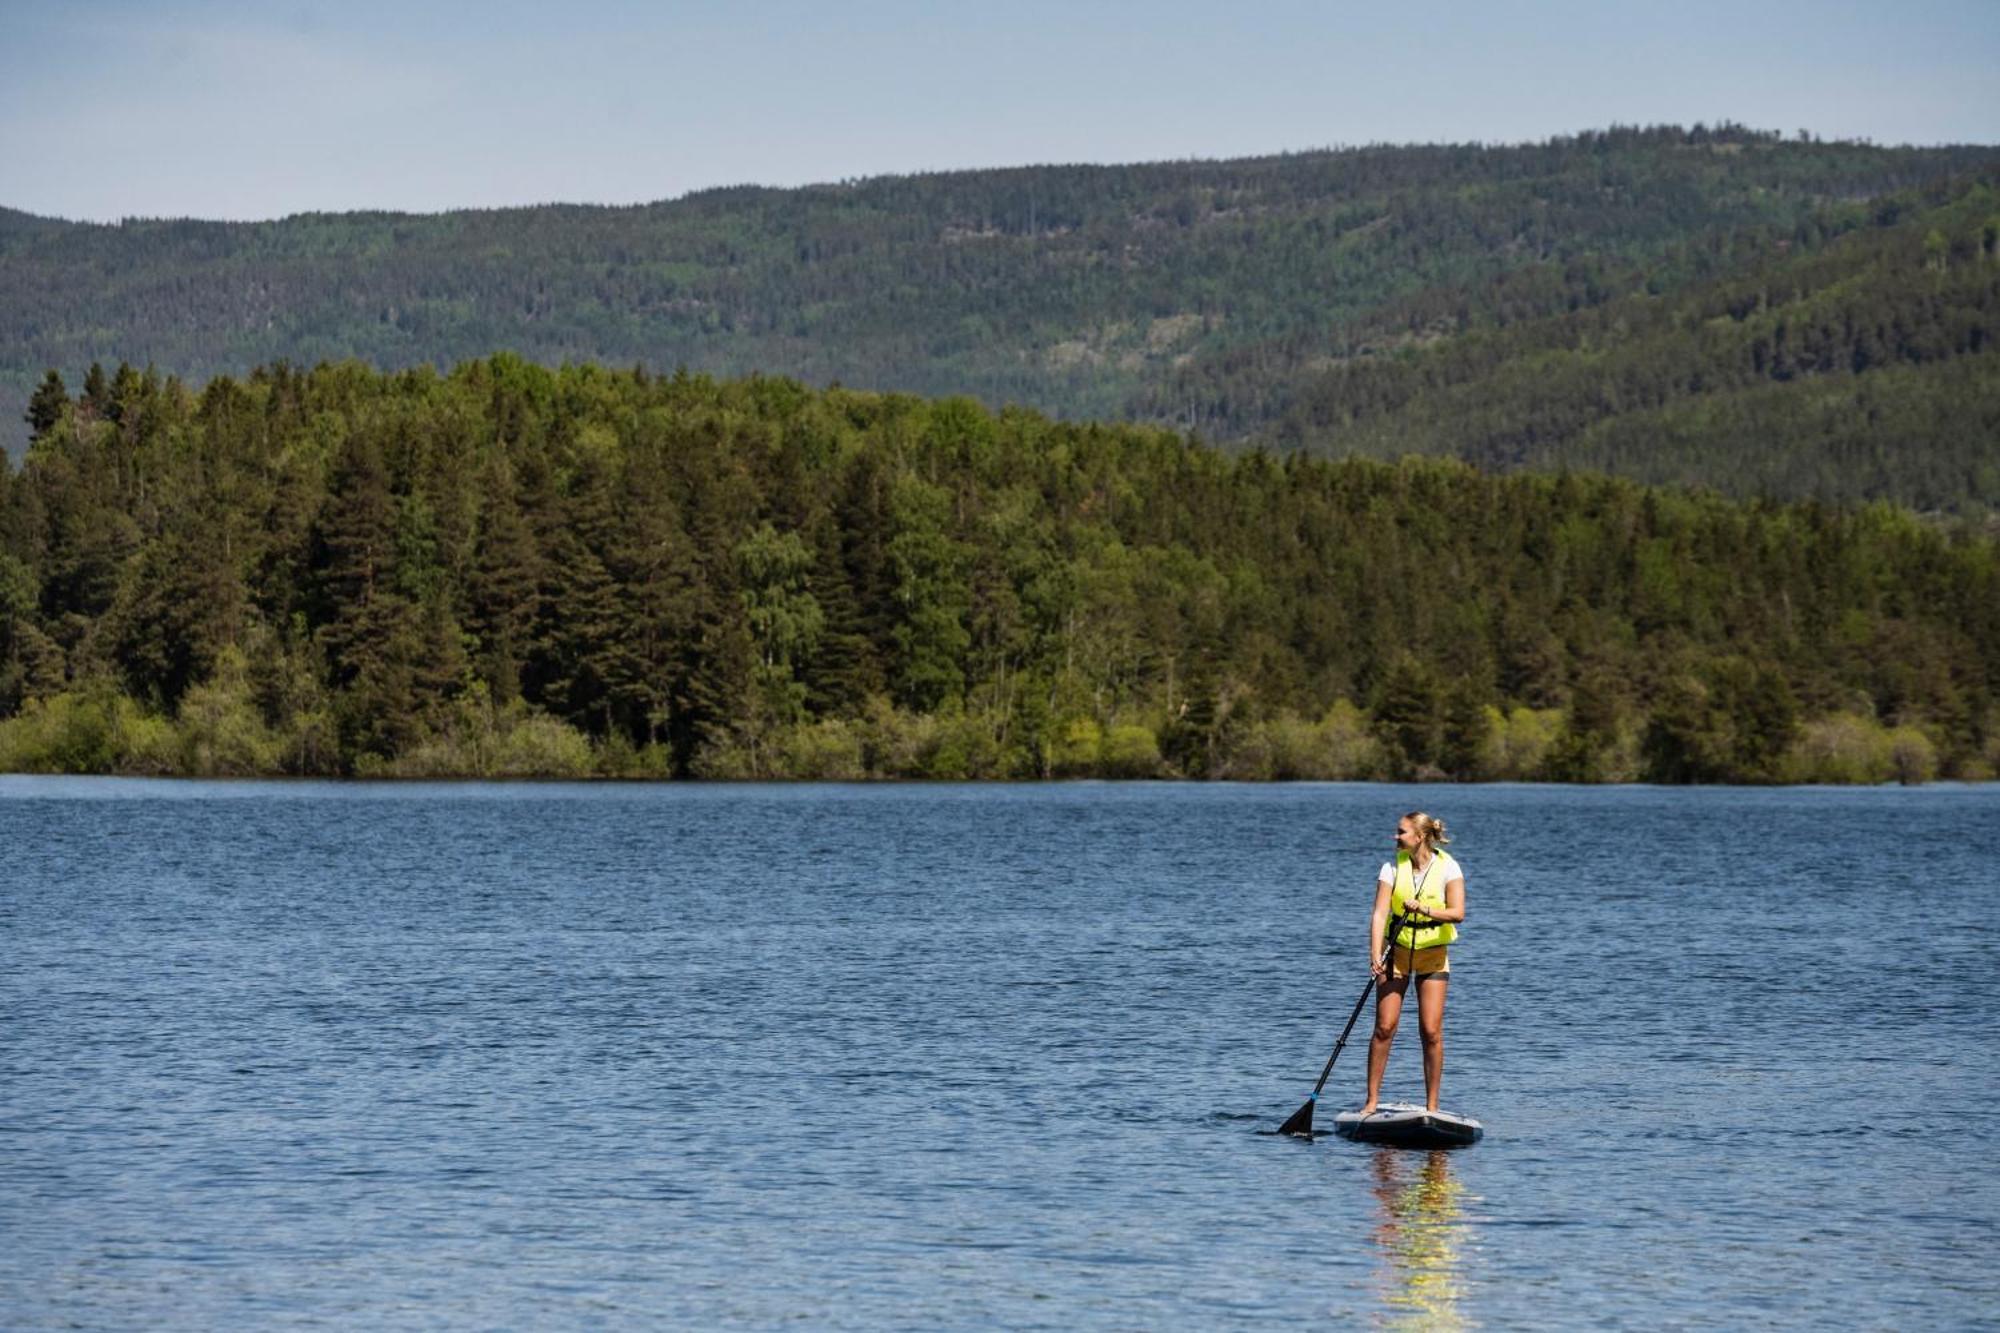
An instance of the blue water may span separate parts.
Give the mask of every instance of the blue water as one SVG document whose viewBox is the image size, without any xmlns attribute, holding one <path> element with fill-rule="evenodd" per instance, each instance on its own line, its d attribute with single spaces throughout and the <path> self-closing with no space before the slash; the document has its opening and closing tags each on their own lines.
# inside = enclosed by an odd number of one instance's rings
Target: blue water
<svg viewBox="0 0 2000 1333">
<path fill-rule="evenodd" d="M 1988 1262 L 2000 1213 L 2000 988 L 1993 962 L 2000 791 L 1323 786 L 784 787 L 221 784 L 0 778 L 0 1326 L 30 1328 L 699 1326 L 1149 1328 L 1335 1321 L 1333 1327 L 1961 1326 L 2000 1318 L 2000 1284 Z M 1444 1104 L 1488 1125 L 1480 1146 L 1433 1155 L 1268 1135 L 1301 1102 L 1365 980 L 1365 915 L 1397 815 L 1418 805 L 1451 821 L 1472 919 L 1453 959 Z M 1393 1052 L 1387 1096 L 1422 1095 L 1413 1029 Z M 1326 1110 L 1359 1100 L 1361 1039 L 1336 1067 Z"/>
</svg>

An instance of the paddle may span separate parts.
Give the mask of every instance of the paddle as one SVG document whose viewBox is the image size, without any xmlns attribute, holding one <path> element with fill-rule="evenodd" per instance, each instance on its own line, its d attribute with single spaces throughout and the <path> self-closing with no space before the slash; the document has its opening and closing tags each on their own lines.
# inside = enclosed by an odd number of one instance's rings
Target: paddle
<svg viewBox="0 0 2000 1333">
<path fill-rule="evenodd" d="M 1376 981 L 1372 972 L 1368 984 L 1363 990 L 1308 1099 L 1280 1128 L 1279 1134 L 1311 1137 L 1314 1110 L 1318 1098 L 1340 1053 L 1343 1048 Z M 1406 922 L 1415 919 L 1398 916 L 1392 920 L 1387 933 L 1380 966 L 1388 967 L 1398 934 Z"/>
</svg>

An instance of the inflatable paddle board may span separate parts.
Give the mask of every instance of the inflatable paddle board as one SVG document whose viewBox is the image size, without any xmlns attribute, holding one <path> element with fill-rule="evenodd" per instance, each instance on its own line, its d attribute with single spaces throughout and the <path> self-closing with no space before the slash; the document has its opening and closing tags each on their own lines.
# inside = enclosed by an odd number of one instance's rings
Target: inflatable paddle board
<svg viewBox="0 0 2000 1333">
<path fill-rule="evenodd" d="M 1339 1113 L 1334 1120 L 1334 1133 L 1354 1141 L 1412 1148 L 1448 1148 L 1470 1146 L 1483 1136 L 1483 1125 L 1477 1120 L 1443 1111 L 1429 1111 L 1418 1105 L 1399 1103 L 1380 1103 L 1374 1112 L 1365 1117 L 1352 1110 Z"/>
</svg>

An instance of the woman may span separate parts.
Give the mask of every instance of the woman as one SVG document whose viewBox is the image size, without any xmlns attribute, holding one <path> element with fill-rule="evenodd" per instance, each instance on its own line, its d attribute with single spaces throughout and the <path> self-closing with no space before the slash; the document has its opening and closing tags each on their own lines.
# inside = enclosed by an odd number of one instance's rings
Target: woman
<svg viewBox="0 0 2000 1333">
<path fill-rule="evenodd" d="M 1456 925 L 1465 919 L 1465 886 L 1462 867 L 1440 848 L 1449 841 L 1443 822 L 1417 810 L 1398 820 L 1395 859 L 1380 868 L 1368 936 L 1370 965 L 1378 981 L 1376 1019 L 1369 1050 L 1366 1099 L 1361 1115 L 1374 1112 L 1410 976 L 1415 976 L 1428 1110 L 1438 1111 L 1443 1059 L 1442 1026 L 1449 970 L 1447 946 L 1456 935 Z M 1419 923 L 1399 929 L 1387 968 L 1381 960 L 1389 919 L 1400 916 Z"/>
</svg>

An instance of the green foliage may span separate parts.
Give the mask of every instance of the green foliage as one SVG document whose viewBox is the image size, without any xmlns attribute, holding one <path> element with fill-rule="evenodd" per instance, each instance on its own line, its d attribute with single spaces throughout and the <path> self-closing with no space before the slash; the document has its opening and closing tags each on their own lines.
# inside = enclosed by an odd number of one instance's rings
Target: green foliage
<svg viewBox="0 0 2000 1333">
<path fill-rule="evenodd" d="M 1571 699 L 1561 726 L 1543 756 L 1541 775 L 1558 782 L 1594 782 L 1629 779 L 1623 690 L 1620 681 L 1606 669 L 1585 667 L 1576 674 L 1570 691 Z M 1683 781 L 1729 780 L 1721 770 L 1669 774 L 1657 765 L 1653 774 L 1654 780 Z"/>
<path fill-rule="evenodd" d="M 795 673 L 813 657 L 825 630 L 825 614 L 808 586 L 815 558 L 809 545 L 796 533 L 780 533 L 767 521 L 735 548 L 747 625 L 758 655 L 754 672 L 762 717 L 779 726 L 792 726 L 803 719 L 810 690 Z"/>
<path fill-rule="evenodd" d="M 31 440 L 40 438 L 54 428 L 70 405 L 69 394 L 58 371 L 51 369 L 46 372 L 42 381 L 28 401 L 23 419 L 28 426 Z"/>
<path fill-rule="evenodd" d="M 99 683 L 82 690 L 30 700 L 17 715 L 0 722 L 0 771 L 74 774 L 115 773 L 141 775 L 179 772 L 180 757 L 170 723 Z"/>
<path fill-rule="evenodd" d="M 1387 768 L 1398 778 L 1438 776 L 1437 762 L 1442 738 L 1442 707 L 1435 675 L 1427 666 L 1404 653 L 1396 659 L 1384 679 L 1374 708 L 1378 736 Z"/>
<path fill-rule="evenodd" d="M 1659 482 L 1708 484 L 1735 494 L 1889 499 L 1946 512 L 1988 512 L 2000 504 L 1989 442 L 2000 422 L 1995 336 L 2000 333 L 2000 272 L 1990 263 L 1946 263 L 1937 255 L 1975 251 L 1976 215 L 1993 193 L 1991 172 L 1907 196 L 1908 209 L 1886 209 L 1821 243 L 1800 246 L 1779 237 L 1729 271 L 1665 294 L 1636 290 L 1499 328 L 1473 329 L 1402 356 L 1357 358 L 1293 382 L 1294 397 L 1271 437 L 1329 454 L 1447 453 L 1486 466 L 1592 468 Z M 1668 551 L 1647 554 L 1640 575 L 1674 595 Z M 1965 242 L 1951 247 L 1939 227 Z"/>
<path fill-rule="evenodd" d="M 1843 713 L 1807 723 L 1786 760 L 1786 778 L 1792 782 L 1851 785 L 1879 783 L 1887 778 L 1889 770 L 1888 745 L 1873 719 Z"/>
<path fill-rule="evenodd" d="M 184 694 L 179 707 L 180 758 L 176 771 L 197 776 L 245 776 L 272 773 L 278 766 L 280 747 L 257 706 L 244 654 L 232 645 L 219 653 L 213 675 Z"/>
<path fill-rule="evenodd" d="M 1102 755 L 1104 738 L 1102 728 L 1096 720 L 1086 717 L 1070 718 L 1059 727 L 1050 750 L 1050 764 L 1054 776 L 1079 776 L 1094 773 Z"/>
<path fill-rule="evenodd" d="M 1448 461 L 1329 461 L 1219 452 L 1166 433 L 788 383 L 536 366 L 501 356 L 440 374 L 273 367 L 189 393 L 156 378 L 111 372 L 93 390 L 119 420 L 65 412 L 16 469 L 0 466 L 0 762 L 37 771 L 976 779 L 1128 776 L 1876 782 L 1992 774 L 2000 715 L 2000 557 L 1990 534 L 1891 508 L 1740 502 L 1583 474 L 1502 476 Z"/>
<path fill-rule="evenodd" d="M 1784 759 L 1797 734 L 1797 703 L 1783 675 L 1769 665 L 1732 655 L 1710 662 L 1699 675 L 1674 678 L 1646 733 L 1643 750 L 1648 778 L 1662 782 L 1770 782 L 1784 777 Z"/>
<path fill-rule="evenodd" d="M 1503 712 L 1497 705 L 1488 704 L 1485 709 L 1488 721 L 1487 739 L 1479 760 L 1479 775 L 1487 778 L 1509 780 L 1529 780 L 1542 777 L 1547 772 L 1546 759 L 1564 723 L 1560 709 L 1536 709 L 1519 705 Z"/>
<path fill-rule="evenodd" d="M 1334 455 L 1451 454 L 1489 467 L 1578 466 L 1753 494 L 1880 499 L 1952 510 L 2000 505 L 1984 444 L 1994 433 L 1995 149 L 1978 145 L 1918 149 L 1800 140 L 1734 125 L 1618 127 L 1521 146 L 1406 146 L 1118 167 L 1040 167 L 882 178 L 791 190 L 727 189 L 637 208 L 546 207 L 412 216 L 365 212 L 243 224 L 144 219 L 104 227 L 13 217 L 0 266 L 0 411 L 39 437 L 65 421 L 144 430 L 144 377 L 128 368 L 91 378 L 73 405 L 49 366 L 80 374 L 104 349 L 198 382 L 262 363 L 442 366 L 510 347 L 518 358 L 493 374 L 493 430 L 518 442 L 586 404 L 523 377 L 526 362 L 676 365 L 717 376 L 761 372 L 942 398 L 904 423 L 911 440 L 977 472 L 1008 434 L 972 402 L 1022 403 L 1068 419 L 1120 419 Z M 952 684 L 920 647 L 895 697 L 948 697 Z M 450 514 L 407 512 L 404 540 L 449 544 Z M 608 679 L 571 708 L 648 709 Z M 409 550 L 400 593 L 420 600 L 433 571 Z"/>
<path fill-rule="evenodd" d="M 816 781 L 852 781 L 868 777 L 860 738 L 851 724 L 844 719 L 831 717 L 796 726 L 783 741 L 782 773 L 787 776 Z"/>
<path fill-rule="evenodd" d="M 1906 785 L 1915 785 L 1930 781 L 1938 775 L 1939 763 L 1937 748 L 1926 732 L 1916 727 L 1904 726 L 1893 729 L 1890 734 L 1890 753 L 1892 772 L 1896 780 Z"/>
<path fill-rule="evenodd" d="M 1316 724 L 1286 713 L 1250 724 L 1234 735 L 1216 759 L 1217 776 L 1255 781 L 1320 780 L 1367 780 L 1384 776 L 1388 768 L 1382 741 L 1378 740 L 1366 714 L 1350 701 L 1340 698 Z"/>
<path fill-rule="evenodd" d="M 423 778 L 465 777 L 578 779 L 598 776 L 606 762 L 589 737 L 552 716 L 530 712 L 519 701 L 498 710 L 472 699 L 452 722 L 388 761 L 377 759 L 360 767 L 372 776 Z"/>
<path fill-rule="evenodd" d="M 948 493 L 914 475 L 905 475 L 892 487 L 890 518 L 894 534 L 887 545 L 899 614 L 894 630 L 897 693 L 901 704 L 925 712 L 962 697 L 965 678 L 960 664 L 971 640 L 965 625 L 969 596 L 964 575 L 964 552 L 950 533 L 951 501 Z"/>
<path fill-rule="evenodd" d="M 1156 777 L 1162 772 L 1162 757 L 1156 737 L 1151 729 L 1141 724 L 1115 724 L 1104 736 L 1100 746 L 1099 767 L 1106 777 L 1126 779 Z"/>
</svg>

